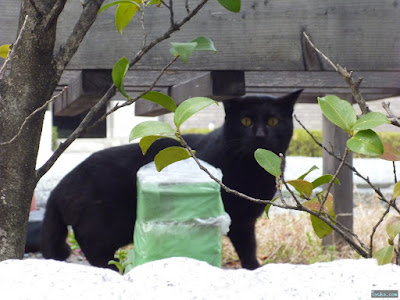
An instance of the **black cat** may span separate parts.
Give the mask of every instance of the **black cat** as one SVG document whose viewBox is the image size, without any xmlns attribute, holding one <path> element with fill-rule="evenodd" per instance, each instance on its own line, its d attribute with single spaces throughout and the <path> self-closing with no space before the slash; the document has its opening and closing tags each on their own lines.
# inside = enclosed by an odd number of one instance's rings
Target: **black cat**
<svg viewBox="0 0 400 300">
<path fill-rule="evenodd" d="M 65 241 L 67 233 L 67 225 L 72 225 L 77 240 L 88 261 L 93 265 L 101 267 L 108 267 L 108 261 L 112 259 L 115 251 L 120 247 L 132 242 L 136 213 L 136 173 L 141 166 L 153 160 L 156 151 L 170 143 L 170 139 L 162 139 L 149 153 L 143 156 L 138 144 L 131 144 L 107 149 L 93 154 L 65 176 L 52 192 L 48 200 L 43 224 L 41 249 L 44 257 L 60 260 L 65 260 L 70 254 L 70 250 Z M 275 179 L 260 167 L 255 160 L 254 151 L 260 147 L 278 153 L 286 153 L 293 131 L 292 113 L 294 105 L 302 90 L 279 98 L 257 95 L 246 96 L 224 102 L 226 115 L 224 126 L 206 135 L 187 135 L 183 137 L 194 150 L 199 158 L 221 169 L 223 173 L 223 182 L 229 187 L 256 198 L 265 199 L 272 199 L 276 191 Z M 233 221 L 228 234 L 238 254 L 244 268 L 254 269 L 260 266 L 256 256 L 256 244 L 254 226 L 257 218 L 263 213 L 265 205 L 253 203 L 222 191 L 222 197 L 225 208 Z"/>
</svg>

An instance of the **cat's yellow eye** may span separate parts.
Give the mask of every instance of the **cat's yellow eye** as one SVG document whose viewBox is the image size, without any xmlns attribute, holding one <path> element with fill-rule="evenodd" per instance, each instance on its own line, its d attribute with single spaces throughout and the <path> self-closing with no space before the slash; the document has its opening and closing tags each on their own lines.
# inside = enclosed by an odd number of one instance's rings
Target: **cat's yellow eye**
<svg viewBox="0 0 400 300">
<path fill-rule="evenodd" d="M 269 118 L 267 122 L 268 126 L 273 127 L 277 126 L 279 122 L 279 121 L 276 117 L 272 117 L 270 118 Z"/>
<path fill-rule="evenodd" d="M 248 127 L 252 125 L 252 121 L 251 118 L 247 117 L 243 117 L 241 120 L 242 125 L 246 127 Z"/>
</svg>

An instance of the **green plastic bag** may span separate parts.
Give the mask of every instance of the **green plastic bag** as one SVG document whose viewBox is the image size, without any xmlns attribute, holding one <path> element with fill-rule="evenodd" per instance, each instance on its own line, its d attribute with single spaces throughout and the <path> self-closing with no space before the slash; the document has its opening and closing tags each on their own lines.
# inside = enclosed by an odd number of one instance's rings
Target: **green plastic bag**
<svg viewBox="0 0 400 300">
<path fill-rule="evenodd" d="M 221 198 L 219 185 L 198 168 L 193 159 L 188 159 L 171 165 L 158 173 L 153 162 L 139 169 L 137 176 L 138 197 L 137 216 L 134 233 L 135 257 L 134 262 L 135 266 L 151 261 L 171 257 L 183 256 L 205 261 L 215 266 L 221 266 L 221 260 L 222 244 L 221 235 L 226 234 L 229 229 L 230 219 L 225 212 Z M 218 178 L 222 178 L 221 171 L 203 162 L 210 171 Z"/>
</svg>

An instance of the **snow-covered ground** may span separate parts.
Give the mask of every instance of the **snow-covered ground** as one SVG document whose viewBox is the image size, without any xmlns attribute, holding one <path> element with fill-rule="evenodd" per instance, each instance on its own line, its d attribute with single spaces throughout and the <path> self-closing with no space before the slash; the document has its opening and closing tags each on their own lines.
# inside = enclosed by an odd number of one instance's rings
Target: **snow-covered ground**
<svg viewBox="0 0 400 300">
<path fill-rule="evenodd" d="M 186 300 L 193 299 L 266 299 L 270 300 L 293 299 L 370 299 L 372 295 L 382 295 L 381 289 L 391 294 L 393 298 L 397 298 L 400 287 L 400 267 L 392 264 L 378 266 L 374 259 L 344 260 L 308 265 L 276 264 L 268 264 L 254 271 L 241 270 L 223 270 L 203 262 L 187 258 L 170 258 L 140 265 L 123 276 L 111 270 L 47 260 L 14 260 L 0 262 L 0 291 L 2 298 L 10 300 L 81 299 L 135 299 L 139 300 L 164 299 Z"/>
</svg>

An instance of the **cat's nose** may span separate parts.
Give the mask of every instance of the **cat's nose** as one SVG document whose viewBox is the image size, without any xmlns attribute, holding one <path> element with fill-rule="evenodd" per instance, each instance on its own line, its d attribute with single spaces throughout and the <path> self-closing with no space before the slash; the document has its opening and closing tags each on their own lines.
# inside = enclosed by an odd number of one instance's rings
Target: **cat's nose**
<svg viewBox="0 0 400 300">
<path fill-rule="evenodd" d="M 266 135 L 266 134 L 265 130 L 261 127 L 256 127 L 255 136 L 258 137 L 265 137 Z"/>
</svg>

